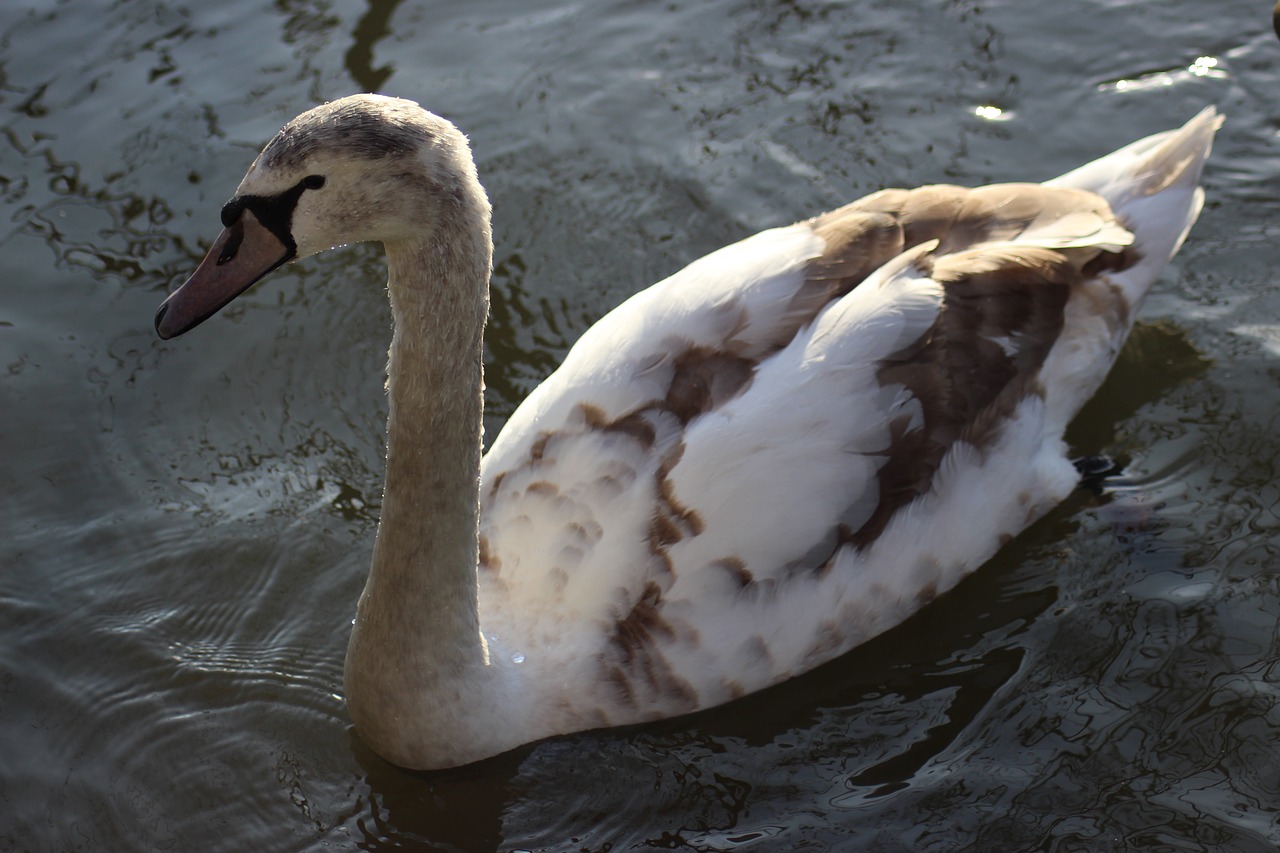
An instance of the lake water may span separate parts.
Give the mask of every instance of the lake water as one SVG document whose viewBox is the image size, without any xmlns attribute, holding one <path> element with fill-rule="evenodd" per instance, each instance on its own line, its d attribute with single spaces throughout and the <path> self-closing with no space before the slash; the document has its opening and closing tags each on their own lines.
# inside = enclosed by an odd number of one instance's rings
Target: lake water
<svg viewBox="0 0 1280 853">
<path fill-rule="evenodd" d="M 846 0 L 358 2 L 191 3 L 18 0 L 0 6 L 0 849 L 48 851 L 401 849 L 458 850 L 1275 850 L 1279 844 L 1280 383 L 1280 50 L 1263 0 Z M 1109 453 L 1127 466 L 1101 493 L 1082 490 L 967 581 L 897 629 L 816 672 L 725 708 L 656 726 L 559 738 L 457 772 L 405 774 L 372 755 L 349 725 L 340 695 L 343 652 L 377 522 L 384 443 L 382 377 L 389 327 L 379 253 L 353 248 L 278 273 L 194 335 L 162 344 L 151 330 L 156 304 L 194 268 L 248 162 L 281 123 L 316 102 L 363 89 L 413 97 L 468 131 L 496 210 L 496 268 L 488 366 L 490 436 L 586 326 L 621 299 L 717 246 L 890 185 L 1046 178 L 1140 136 L 1178 125 L 1210 102 L 1229 115 L 1206 176 L 1208 205 L 1190 240 L 1159 285 L 1113 375 L 1069 435 L 1078 453 Z"/>
</svg>

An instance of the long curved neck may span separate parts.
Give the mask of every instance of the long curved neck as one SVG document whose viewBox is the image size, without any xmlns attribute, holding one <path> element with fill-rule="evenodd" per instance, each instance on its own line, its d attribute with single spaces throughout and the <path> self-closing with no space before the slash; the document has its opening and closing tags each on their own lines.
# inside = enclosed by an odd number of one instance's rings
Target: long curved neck
<svg viewBox="0 0 1280 853">
<path fill-rule="evenodd" d="M 346 701 L 358 730 L 377 752 L 397 763 L 419 767 L 433 748 L 430 715 L 457 700 L 458 688 L 488 663 L 477 617 L 478 502 L 482 420 L 482 351 L 491 247 L 487 206 L 482 189 L 478 198 L 453 210 L 457 216 L 437 221 L 437 227 L 420 242 L 387 244 L 388 286 L 395 328 L 388 364 L 389 421 L 386 484 L 370 574 L 359 604 L 346 661 Z"/>
<path fill-rule="evenodd" d="M 442 253 L 429 249 L 423 252 L 388 251 L 389 285 L 395 328 L 388 364 L 389 419 L 386 481 L 367 594 L 388 594 L 377 603 L 382 614 L 411 610 L 397 628 L 402 639 L 413 626 L 428 625 L 438 636 L 466 638 L 465 645 L 474 646 L 478 635 L 476 608 L 477 523 L 482 411 L 482 337 L 484 317 L 483 289 L 465 280 L 471 271 L 443 261 Z"/>
</svg>

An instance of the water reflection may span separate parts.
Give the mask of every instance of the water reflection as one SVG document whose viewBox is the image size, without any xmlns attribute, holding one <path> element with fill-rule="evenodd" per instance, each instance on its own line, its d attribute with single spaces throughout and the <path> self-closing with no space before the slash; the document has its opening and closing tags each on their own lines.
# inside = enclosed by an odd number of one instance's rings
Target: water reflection
<svg viewBox="0 0 1280 853">
<path fill-rule="evenodd" d="M 164 280 L 203 256 L 200 250 L 186 246 L 180 235 L 165 231 L 174 216 L 165 199 L 155 196 L 147 197 L 118 186 L 120 175 L 84 175 L 80 164 L 57 155 L 54 139 L 37 133 L 23 134 L 9 127 L 0 137 L 11 153 L 5 160 L 10 164 L 0 176 L 0 202 L 17 213 L 16 224 L 0 236 L 0 248 L 22 236 L 36 240 L 54 250 L 56 268 L 130 282 Z M 35 118 L 41 114 L 30 101 L 18 105 L 17 110 Z M 43 87 L 30 97 L 35 100 L 43 91 Z"/>
<path fill-rule="evenodd" d="M 1066 438 L 1071 448 L 1082 454 L 1098 453 L 1108 448 L 1116 453 L 1116 433 L 1121 423 L 1131 419 L 1145 407 L 1155 403 L 1174 389 L 1204 374 L 1212 365 L 1190 340 L 1186 330 L 1167 322 L 1136 324 L 1106 381 L 1069 428 Z"/>
<path fill-rule="evenodd" d="M 351 739 L 352 751 L 365 775 L 363 782 L 368 785 L 368 801 L 361 804 L 361 814 L 353 816 L 355 846 L 362 850 L 415 849 L 456 853 L 479 850 L 496 850 L 502 847 L 501 815 L 507 796 L 506 780 L 514 774 L 526 749 L 469 767 L 434 774 L 412 774 L 393 768 L 365 747 L 354 734 Z"/>
<path fill-rule="evenodd" d="M 361 91 L 368 92 L 381 92 L 385 83 L 392 75 L 394 68 L 390 63 L 377 68 L 373 67 L 373 54 L 376 43 L 391 34 L 390 21 L 401 0 L 368 0 L 368 9 L 356 24 L 353 34 L 354 40 L 345 57 L 345 65 Z"/>
</svg>

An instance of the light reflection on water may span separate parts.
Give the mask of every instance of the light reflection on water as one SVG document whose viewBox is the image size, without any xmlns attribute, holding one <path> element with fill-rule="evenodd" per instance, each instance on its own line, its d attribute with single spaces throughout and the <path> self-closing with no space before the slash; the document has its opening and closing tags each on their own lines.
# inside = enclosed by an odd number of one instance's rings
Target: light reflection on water
<svg viewBox="0 0 1280 853">
<path fill-rule="evenodd" d="M 1277 550 L 1275 293 L 1277 71 L 1266 14 L 1243 0 L 1216 3 L 1211 23 L 1190 0 L 1160 5 L 823 2 L 369 4 L 223 4 L 197 10 L 146 0 L 107 10 L 81 0 L 0 10 L 0 596 L 0 849 L 313 849 L 321 846 L 450 850 L 757 849 L 1273 849 L 1280 840 L 1275 805 Z M 447 774 L 406 774 L 379 761 L 350 730 L 340 701 L 342 655 L 380 504 L 385 402 L 380 389 L 389 321 L 376 251 L 355 249 L 281 273 L 221 315 L 203 338 L 160 344 L 149 327 L 158 299 L 194 267 L 245 164 L 281 122 L 320 98 L 377 87 L 429 103 L 469 131 L 496 209 L 497 254 L 488 352 L 489 436 L 591 321 L 630 293 L 721 244 L 891 183 L 1045 178 L 1132 138 L 1177 124 L 1213 101 L 1231 117 L 1210 167 L 1208 208 L 1102 391 L 1070 431 L 1080 453 L 1111 453 L 1129 466 L 1101 495 L 1083 489 L 971 579 L 895 631 L 796 681 L 686 721 L 558 739 Z"/>
</svg>

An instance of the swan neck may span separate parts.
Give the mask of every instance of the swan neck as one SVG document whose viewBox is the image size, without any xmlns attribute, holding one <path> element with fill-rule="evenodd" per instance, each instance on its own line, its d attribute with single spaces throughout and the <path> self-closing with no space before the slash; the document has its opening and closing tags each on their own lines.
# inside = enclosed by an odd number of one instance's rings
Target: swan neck
<svg viewBox="0 0 1280 853">
<path fill-rule="evenodd" d="M 483 340 L 491 250 L 487 206 L 482 194 L 471 216 L 440 223 L 418 244 L 387 244 L 388 287 L 395 329 L 386 373 L 389 398 L 386 483 L 369 578 L 359 603 L 348 650 L 345 679 L 348 708 L 357 727 L 374 749 L 392 761 L 409 766 L 427 766 L 439 758 L 428 754 L 432 709 L 454 701 L 467 684 L 482 679 L 488 662 L 477 611 L 479 484 L 482 436 Z"/>
<path fill-rule="evenodd" d="M 381 515 L 369 584 L 385 587 L 389 596 L 413 602 L 419 614 L 430 613 L 438 628 L 463 632 L 473 645 L 478 635 L 476 611 L 476 569 L 478 557 L 478 499 L 482 419 L 482 338 L 485 315 L 484 282 L 478 285 L 454 264 L 444 264 L 442 254 L 424 246 L 422 252 L 388 247 L 389 287 L 395 329 L 387 366 L 388 416 L 387 471 Z"/>
</svg>

